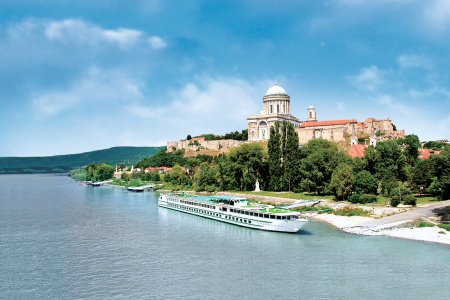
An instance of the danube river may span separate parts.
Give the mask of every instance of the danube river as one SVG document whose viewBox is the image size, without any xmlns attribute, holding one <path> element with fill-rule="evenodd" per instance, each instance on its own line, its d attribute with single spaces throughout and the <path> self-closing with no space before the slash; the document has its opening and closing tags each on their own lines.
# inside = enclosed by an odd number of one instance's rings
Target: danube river
<svg viewBox="0 0 450 300">
<path fill-rule="evenodd" d="M 0 175 L 0 299 L 275 299 L 449 299 L 450 246 L 381 237 L 363 237 L 344 233 L 318 222 L 309 222 L 299 234 L 273 233 L 244 228 L 157 207 L 157 192 L 131 193 L 121 188 L 105 187 L 85 187 L 62 175 Z"/>
</svg>

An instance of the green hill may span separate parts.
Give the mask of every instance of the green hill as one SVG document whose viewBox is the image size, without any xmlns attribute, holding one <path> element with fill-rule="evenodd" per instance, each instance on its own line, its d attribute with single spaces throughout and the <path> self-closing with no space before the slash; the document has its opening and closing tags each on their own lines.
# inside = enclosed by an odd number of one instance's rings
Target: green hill
<svg viewBox="0 0 450 300">
<path fill-rule="evenodd" d="M 104 163 L 111 165 L 121 164 L 132 165 L 143 159 L 151 156 L 165 147 L 115 147 L 107 149 L 75 154 L 40 157 L 0 157 L 0 174 L 27 173 L 61 173 L 70 171 L 72 169 L 85 166 L 90 163 L 95 163 L 99 164 Z"/>
</svg>

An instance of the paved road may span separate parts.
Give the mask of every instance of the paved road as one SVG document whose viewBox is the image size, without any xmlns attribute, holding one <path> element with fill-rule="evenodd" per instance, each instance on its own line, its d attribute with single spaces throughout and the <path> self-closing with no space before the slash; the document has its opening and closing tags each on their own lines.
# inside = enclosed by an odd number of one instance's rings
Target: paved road
<svg viewBox="0 0 450 300">
<path fill-rule="evenodd" d="M 443 210 L 444 207 L 450 206 L 450 200 L 446 200 L 441 202 L 424 207 L 422 207 L 406 212 L 390 216 L 385 217 L 378 219 L 362 223 L 357 225 L 359 227 L 364 227 L 371 228 L 383 225 L 404 221 L 420 219 L 420 218 L 433 216 Z"/>
</svg>

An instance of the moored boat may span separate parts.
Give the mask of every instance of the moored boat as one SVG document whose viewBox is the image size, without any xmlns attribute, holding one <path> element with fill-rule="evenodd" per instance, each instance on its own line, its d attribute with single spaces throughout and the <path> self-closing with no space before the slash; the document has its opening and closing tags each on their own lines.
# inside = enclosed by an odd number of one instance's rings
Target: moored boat
<svg viewBox="0 0 450 300">
<path fill-rule="evenodd" d="M 305 218 L 300 217 L 300 213 L 286 209 L 278 208 L 268 205 L 253 203 L 249 203 L 245 198 L 230 196 L 204 196 L 192 195 L 183 193 L 179 194 L 160 194 L 158 201 L 158 206 L 212 219 L 245 227 L 269 231 L 285 232 L 296 233 L 309 221 Z"/>
</svg>

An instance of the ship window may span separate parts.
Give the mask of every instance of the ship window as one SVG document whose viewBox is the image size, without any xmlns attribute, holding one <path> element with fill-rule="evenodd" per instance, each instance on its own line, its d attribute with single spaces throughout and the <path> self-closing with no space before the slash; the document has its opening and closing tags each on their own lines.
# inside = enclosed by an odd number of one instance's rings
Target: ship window
<svg viewBox="0 0 450 300">
<path fill-rule="evenodd" d="M 272 219 L 275 219 L 275 215 L 270 215 L 271 220 Z"/>
<path fill-rule="evenodd" d="M 251 221 L 248 221 L 249 224 L 251 224 Z"/>
</svg>

